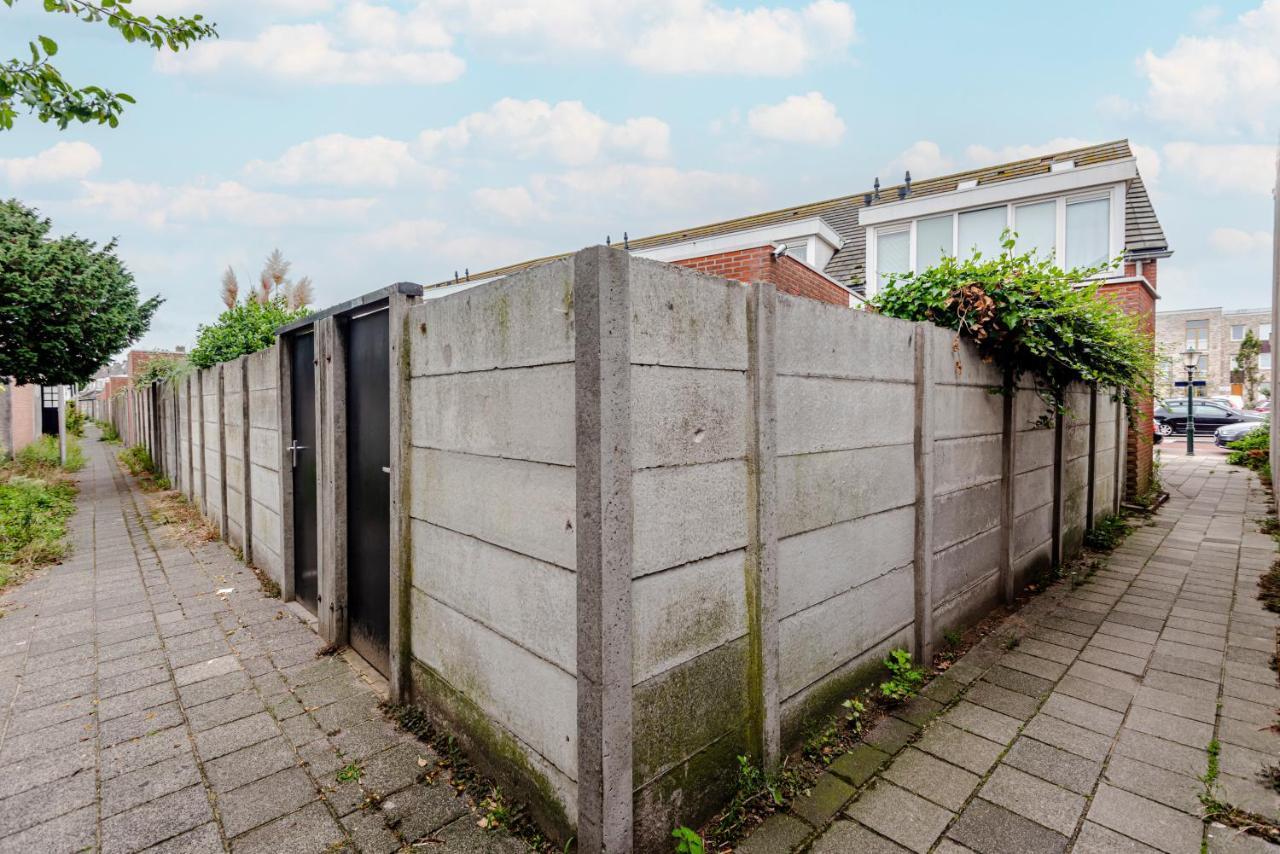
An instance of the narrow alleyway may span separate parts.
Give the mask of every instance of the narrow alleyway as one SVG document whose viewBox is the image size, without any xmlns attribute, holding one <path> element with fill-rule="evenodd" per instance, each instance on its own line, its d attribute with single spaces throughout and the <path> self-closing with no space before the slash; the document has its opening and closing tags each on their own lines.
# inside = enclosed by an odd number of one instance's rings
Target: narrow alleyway
<svg viewBox="0 0 1280 854">
<path fill-rule="evenodd" d="M 342 657 L 316 657 L 324 643 L 288 608 L 261 593 L 257 579 L 218 541 L 189 549 L 155 528 L 142 497 L 112 460 L 116 448 L 88 439 L 70 560 L 0 597 L 0 844 L 0 852 L 222 852 L 393 852 L 415 841 L 419 852 L 518 852 L 525 848 L 509 838 L 485 832 L 436 767 L 437 755 L 383 717 L 375 690 Z"/>
<path fill-rule="evenodd" d="M 1255 813 L 1280 818 L 1280 797 L 1259 775 L 1280 760 L 1280 736 L 1271 731 L 1280 703 L 1276 672 L 1269 666 L 1280 620 L 1257 600 L 1257 578 L 1276 558 L 1276 545 L 1254 522 L 1267 512 L 1259 479 L 1215 454 L 1191 458 L 1166 452 L 1162 478 L 1172 498 L 1148 525 L 1134 532 L 1095 576 L 1074 589 L 1060 584 L 964 656 L 917 699 L 875 727 L 858 750 L 836 760 L 810 796 L 793 805 L 792 815 L 775 815 L 738 850 L 744 854 L 798 850 L 876 854 L 903 851 L 1000 854 L 1151 852 L 1266 852 L 1280 848 L 1220 826 L 1204 826 L 1200 798 L 1212 739 L 1221 742 L 1220 799 Z"/>
</svg>

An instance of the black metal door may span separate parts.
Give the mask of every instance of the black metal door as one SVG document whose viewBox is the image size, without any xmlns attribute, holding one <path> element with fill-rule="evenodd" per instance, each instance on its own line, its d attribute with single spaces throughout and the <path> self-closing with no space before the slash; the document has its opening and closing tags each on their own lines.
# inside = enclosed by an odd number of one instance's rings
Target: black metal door
<svg viewBox="0 0 1280 854">
<path fill-rule="evenodd" d="M 352 318 L 347 323 L 347 560 L 349 644 L 366 660 L 385 675 L 389 669 L 390 582 L 389 577 L 390 523 L 390 493 L 389 370 L 388 309 L 383 309 Z"/>
<path fill-rule="evenodd" d="M 58 435 L 59 431 L 58 404 L 58 387 L 41 387 L 41 400 L 42 404 L 41 417 L 41 433 L 47 435 Z"/>
<path fill-rule="evenodd" d="M 317 490 L 314 335 L 310 330 L 293 335 L 290 349 L 291 405 L 292 444 L 286 451 L 286 462 L 292 469 L 293 514 L 293 574 L 295 598 L 313 613 L 317 613 L 318 583 Z"/>
</svg>

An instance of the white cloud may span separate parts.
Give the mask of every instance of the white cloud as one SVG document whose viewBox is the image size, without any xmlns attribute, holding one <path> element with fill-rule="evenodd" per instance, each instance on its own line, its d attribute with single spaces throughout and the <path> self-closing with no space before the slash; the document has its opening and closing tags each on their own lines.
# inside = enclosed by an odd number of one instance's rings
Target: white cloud
<svg viewBox="0 0 1280 854">
<path fill-rule="evenodd" d="M 1163 153 L 1171 169 L 1195 180 L 1199 186 L 1218 191 L 1235 191 L 1256 194 L 1270 194 L 1275 182 L 1275 149 L 1265 145 L 1216 145 L 1185 142 L 1175 142 L 1164 145 Z"/>
<path fill-rule="evenodd" d="M 101 167 L 102 157 L 90 143 L 78 142 L 60 142 L 30 157 L 0 158 L 0 179 L 13 184 L 46 183 L 84 178 Z"/>
<path fill-rule="evenodd" d="M 442 264 L 456 267 L 460 275 L 469 269 L 473 273 L 546 254 L 546 248 L 530 240 L 505 234 L 476 231 L 455 231 L 445 222 L 429 218 L 414 218 L 397 221 L 357 236 L 353 239 L 357 246 L 384 252 L 401 253 L 422 258 L 424 268 L 428 265 L 438 269 Z M 422 281 L 422 276 L 411 271 L 407 275 L 411 280 Z"/>
<path fill-rule="evenodd" d="M 709 0 L 429 0 L 427 5 L 436 10 L 453 30 L 479 41 L 493 43 L 510 56 L 520 59 L 560 59 L 567 55 L 593 54 L 620 58 L 628 64 L 653 72 L 681 74 L 696 73 L 771 76 L 796 74 L 818 61 L 843 54 L 856 37 L 856 21 L 853 9 L 845 1 L 817 0 L 800 9 L 757 6 L 734 8 Z"/>
<path fill-rule="evenodd" d="M 86 182 L 82 183 L 84 193 L 76 202 L 81 207 L 100 210 L 112 219 L 139 221 L 153 228 L 190 224 L 211 224 L 262 227 L 321 225 L 359 221 L 365 218 L 375 202 L 368 198 L 333 199 L 305 197 L 255 191 L 233 181 L 223 181 L 215 184 L 169 186 L 130 181 L 108 182 Z"/>
<path fill-rule="evenodd" d="M 756 106 L 750 110 L 747 117 L 748 125 L 754 133 L 763 138 L 782 141 L 828 146 L 835 146 L 843 136 L 846 124 L 839 118 L 836 107 L 816 90 L 805 95 L 792 95 L 777 104 Z"/>
<path fill-rule="evenodd" d="M 429 48 L 449 48 L 452 43 L 452 38 L 436 14 L 424 3 L 405 15 L 390 7 L 364 2 L 353 2 L 345 7 L 341 19 L 344 33 L 365 44 L 387 46 L 409 46 Z"/>
<path fill-rule="evenodd" d="M 889 183 L 897 183 L 899 173 L 909 171 L 913 172 L 913 179 L 935 177 L 955 170 L 955 162 L 944 154 L 937 143 L 929 140 L 921 140 L 914 143 L 890 162 L 886 168 L 889 175 Z"/>
<path fill-rule="evenodd" d="M 536 203 L 528 189 L 522 186 L 503 188 L 478 188 L 472 192 L 472 200 L 477 209 L 519 223 L 545 218 L 546 212 Z"/>
<path fill-rule="evenodd" d="M 669 153 L 669 126 L 663 121 L 650 117 L 631 118 L 620 124 L 613 124 L 589 110 L 580 101 L 564 101 L 552 104 L 537 99 L 525 101 L 505 97 L 485 111 L 470 114 L 449 127 L 424 131 L 418 139 L 420 148 L 429 155 L 458 150 L 475 145 L 524 159 L 545 158 L 567 165 L 584 165 L 607 155 L 635 156 L 652 160 L 665 158 Z"/>
<path fill-rule="evenodd" d="M 406 36 L 397 44 L 385 45 L 360 42 L 378 26 L 377 21 L 365 21 L 365 29 L 352 32 L 352 45 L 341 44 L 325 24 L 315 23 L 268 27 L 252 40 L 221 39 L 201 42 L 180 53 L 161 51 L 155 62 L 160 71 L 173 74 L 208 75 L 226 72 L 250 74 L 256 77 L 310 85 L 399 83 L 404 84 L 436 84 L 450 82 L 461 76 L 465 68 L 464 60 L 447 50 L 420 49 Z"/>
<path fill-rule="evenodd" d="M 1247 254 L 1271 249 L 1272 237 L 1270 232 L 1260 230 L 1252 232 L 1234 228 L 1219 227 L 1213 230 L 1210 234 L 1209 240 L 1211 245 L 1220 252 L 1231 254 Z"/>
<path fill-rule="evenodd" d="M 1259 7 L 1245 13 L 1218 36 L 1181 36 L 1167 52 L 1159 54 L 1149 50 L 1138 59 L 1138 68 L 1147 80 L 1146 110 L 1155 118 L 1188 128 L 1218 132 L 1240 130 L 1258 132 L 1274 126 L 1275 112 L 1280 106 L 1280 0 L 1266 0 Z"/>
<path fill-rule="evenodd" d="M 728 9 L 711 3 L 691 2 L 674 4 L 673 14 L 640 33 L 626 55 L 630 63 L 647 70 L 664 73 L 708 73 L 773 75 L 790 75 L 799 73 L 825 54 L 844 50 L 855 36 L 855 16 L 851 6 L 832 0 L 818 0 L 798 11 L 782 8 Z"/>
<path fill-rule="evenodd" d="M 277 159 L 270 161 L 255 160 L 246 165 L 245 170 L 248 175 L 277 183 L 290 185 L 311 184 L 353 187 L 375 187 L 390 188 L 405 183 L 422 183 L 437 189 L 448 183 L 449 175 L 445 170 L 420 163 L 412 154 L 408 143 L 379 136 L 362 138 L 339 134 L 331 134 L 291 146 Z"/>
</svg>

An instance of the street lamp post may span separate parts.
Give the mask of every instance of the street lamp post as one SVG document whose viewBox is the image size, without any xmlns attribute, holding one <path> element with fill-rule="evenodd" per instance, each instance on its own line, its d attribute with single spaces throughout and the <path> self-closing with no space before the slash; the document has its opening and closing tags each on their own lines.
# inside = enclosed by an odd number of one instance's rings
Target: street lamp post
<svg viewBox="0 0 1280 854">
<path fill-rule="evenodd" d="M 1194 456 L 1194 405 L 1193 398 L 1194 394 L 1193 379 L 1199 360 L 1199 351 L 1189 347 L 1183 354 L 1185 367 L 1187 374 L 1187 415 L 1186 426 L 1187 456 Z"/>
</svg>

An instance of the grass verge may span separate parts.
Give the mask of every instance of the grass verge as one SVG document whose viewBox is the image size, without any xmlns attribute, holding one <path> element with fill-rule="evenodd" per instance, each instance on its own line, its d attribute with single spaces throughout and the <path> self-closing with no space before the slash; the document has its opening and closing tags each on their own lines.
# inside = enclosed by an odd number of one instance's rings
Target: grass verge
<svg viewBox="0 0 1280 854">
<path fill-rule="evenodd" d="M 47 436 L 20 451 L 15 462 L 0 466 L 0 589 L 22 581 L 37 569 L 60 561 L 67 553 L 66 526 L 75 509 L 76 486 L 66 474 L 82 467 L 85 462 L 79 444 L 69 437 L 67 469 L 59 467 L 59 450 L 56 438 Z"/>
</svg>

